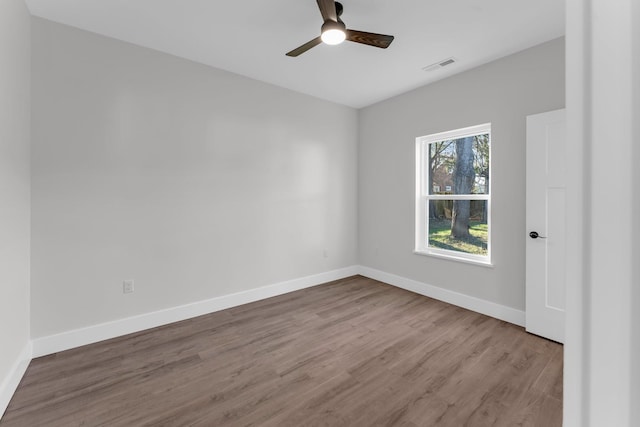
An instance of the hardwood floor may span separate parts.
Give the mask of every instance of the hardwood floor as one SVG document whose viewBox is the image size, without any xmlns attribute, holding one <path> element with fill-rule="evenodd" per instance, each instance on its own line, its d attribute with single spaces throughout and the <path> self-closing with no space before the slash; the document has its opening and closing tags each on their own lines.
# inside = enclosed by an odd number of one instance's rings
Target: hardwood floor
<svg viewBox="0 0 640 427">
<path fill-rule="evenodd" d="M 33 360 L 1 422 L 1 427 L 24 426 L 354 426 L 560 426 L 562 417 L 562 346 L 526 333 L 519 327 L 365 278 L 357 276 L 158 328 L 51 355 Z"/>
</svg>

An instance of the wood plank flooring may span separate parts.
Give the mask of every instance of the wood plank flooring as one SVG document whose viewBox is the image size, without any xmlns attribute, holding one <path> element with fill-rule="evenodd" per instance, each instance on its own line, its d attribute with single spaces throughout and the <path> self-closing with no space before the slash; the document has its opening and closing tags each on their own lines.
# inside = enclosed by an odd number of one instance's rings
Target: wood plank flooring
<svg viewBox="0 0 640 427">
<path fill-rule="evenodd" d="M 522 328 L 369 279 L 356 276 L 258 302 L 33 360 L 1 422 L 0 427 L 71 426 L 389 426 L 560 426 L 562 417 L 562 345 L 525 333 Z"/>
</svg>

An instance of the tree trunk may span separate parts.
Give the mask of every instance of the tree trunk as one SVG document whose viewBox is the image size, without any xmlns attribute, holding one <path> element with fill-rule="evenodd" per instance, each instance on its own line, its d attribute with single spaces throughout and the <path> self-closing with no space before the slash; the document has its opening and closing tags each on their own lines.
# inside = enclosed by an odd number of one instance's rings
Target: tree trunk
<svg viewBox="0 0 640 427">
<path fill-rule="evenodd" d="M 458 195 L 463 194 L 471 194 L 472 189 L 475 176 L 475 172 L 473 166 L 473 145 L 474 137 L 469 137 L 456 140 L 456 162 L 453 179 L 454 183 L 454 194 Z M 451 236 L 457 238 L 466 238 L 470 237 L 469 230 L 470 206 L 470 200 L 455 200 L 453 206 Z"/>
</svg>

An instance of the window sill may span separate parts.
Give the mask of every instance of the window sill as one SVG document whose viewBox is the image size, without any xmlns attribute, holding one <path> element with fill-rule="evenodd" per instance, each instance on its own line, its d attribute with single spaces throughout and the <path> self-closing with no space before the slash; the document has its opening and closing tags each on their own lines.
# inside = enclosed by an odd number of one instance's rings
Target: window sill
<svg viewBox="0 0 640 427">
<path fill-rule="evenodd" d="M 470 264 L 484 267 L 489 268 L 494 268 L 494 264 L 489 261 L 485 261 L 470 259 L 458 256 L 429 251 L 414 250 L 413 253 L 417 255 L 432 257 L 445 260 Z"/>
</svg>

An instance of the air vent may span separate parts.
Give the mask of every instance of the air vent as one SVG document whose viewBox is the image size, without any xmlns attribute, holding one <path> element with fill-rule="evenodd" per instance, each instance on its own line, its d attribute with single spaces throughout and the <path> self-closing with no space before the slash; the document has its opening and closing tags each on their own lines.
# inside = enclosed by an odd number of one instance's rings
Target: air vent
<svg viewBox="0 0 640 427">
<path fill-rule="evenodd" d="M 457 62 L 455 58 L 451 57 L 425 67 L 423 67 L 424 72 L 425 71 L 433 71 L 441 68 L 454 63 Z"/>
</svg>

